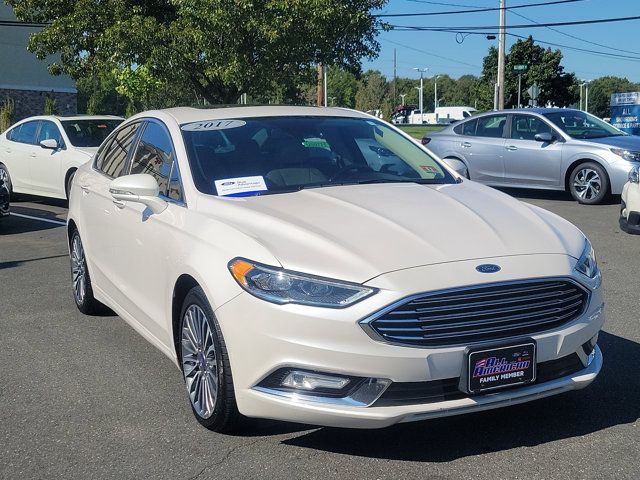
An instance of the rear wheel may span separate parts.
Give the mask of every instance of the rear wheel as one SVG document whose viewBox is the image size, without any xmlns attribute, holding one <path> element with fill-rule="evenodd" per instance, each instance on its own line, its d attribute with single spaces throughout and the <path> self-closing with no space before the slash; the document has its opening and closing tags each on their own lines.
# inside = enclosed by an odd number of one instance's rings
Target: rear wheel
<svg viewBox="0 0 640 480">
<path fill-rule="evenodd" d="M 213 431 L 220 432 L 229 432 L 237 427 L 242 417 L 237 408 L 230 365 L 225 343 L 218 323 L 201 287 L 194 287 L 186 296 L 181 312 L 180 339 L 180 349 L 179 356 L 188 395 L 193 413 L 200 424 Z"/>
<path fill-rule="evenodd" d="M 609 191 L 609 180 L 607 175 L 603 168 L 598 164 L 594 162 L 585 162 L 575 167 L 570 175 L 569 184 L 570 191 L 574 199 L 583 204 L 597 204 L 602 202 L 606 197 Z"/>
<path fill-rule="evenodd" d="M 101 313 L 107 309 L 103 304 L 95 299 L 93 292 L 84 250 L 80 236 L 77 230 L 74 230 L 71 239 L 70 252 L 70 256 L 72 279 L 74 299 L 78 309 L 85 314 L 92 315 Z"/>
</svg>

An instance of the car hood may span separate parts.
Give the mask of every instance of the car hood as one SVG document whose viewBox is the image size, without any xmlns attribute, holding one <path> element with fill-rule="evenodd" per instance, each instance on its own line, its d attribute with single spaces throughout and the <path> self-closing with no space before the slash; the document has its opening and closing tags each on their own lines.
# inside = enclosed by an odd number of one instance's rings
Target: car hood
<svg viewBox="0 0 640 480">
<path fill-rule="evenodd" d="M 98 148 L 99 147 L 74 147 L 75 151 L 86 155 L 90 158 L 97 152 Z"/>
<path fill-rule="evenodd" d="M 582 141 L 618 148 L 633 151 L 640 151 L 640 136 L 624 135 L 626 136 L 616 136 L 599 138 L 591 139 L 586 139 Z"/>
<path fill-rule="evenodd" d="M 356 282 L 363 282 L 386 272 L 431 264 L 494 257 L 539 254 L 567 254 L 578 257 L 584 246 L 584 236 L 576 227 L 550 212 L 528 205 L 494 189 L 469 181 L 458 184 L 442 185 L 399 184 L 339 186 L 303 190 L 299 192 L 239 198 L 208 197 L 197 204 L 199 210 L 243 232 L 269 251 L 281 265 L 287 269 Z M 252 251 L 238 251 L 237 256 L 251 258 Z"/>
</svg>

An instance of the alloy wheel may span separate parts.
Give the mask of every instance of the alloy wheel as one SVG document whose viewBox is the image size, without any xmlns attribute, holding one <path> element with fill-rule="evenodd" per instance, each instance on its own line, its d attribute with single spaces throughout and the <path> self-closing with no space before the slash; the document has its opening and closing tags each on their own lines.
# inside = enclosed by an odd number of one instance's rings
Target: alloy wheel
<svg viewBox="0 0 640 480">
<path fill-rule="evenodd" d="M 87 282 L 86 269 L 86 262 L 83 247 L 79 235 L 75 235 L 72 242 L 71 257 L 72 278 L 74 291 L 74 296 L 77 304 L 80 305 L 82 304 L 86 295 L 86 286 Z"/>
<path fill-rule="evenodd" d="M 206 419 L 213 415 L 218 394 L 219 380 L 219 373 L 218 358 L 212 333 L 205 312 L 196 304 L 189 306 L 184 315 L 181 337 L 182 366 L 187 389 L 193 408 L 201 418 Z"/>
<path fill-rule="evenodd" d="M 11 190 L 11 184 L 10 179 L 8 173 L 6 169 L 2 167 L 0 167 L 0 180 L 4 183 L 9 190 Z"/>
<path fill-rule="evenodd" d="M 595 198 L 599 195 L 602 188 L 602 182 L 600 176 L 597 171 L 591 168 L 582 168 L 575 174 L 573 184 L 575 190 L 577 194 L 581 199 L 588 200 Z"/>
</svg>

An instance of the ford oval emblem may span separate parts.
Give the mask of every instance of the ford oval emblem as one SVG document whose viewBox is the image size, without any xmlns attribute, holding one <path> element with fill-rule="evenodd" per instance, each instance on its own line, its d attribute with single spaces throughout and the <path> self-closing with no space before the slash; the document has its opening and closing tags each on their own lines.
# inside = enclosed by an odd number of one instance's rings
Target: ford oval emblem
<svg viewBox="0 0 640 480">
<path fill-rule="evenodd" d="M 501 267 L 497 265 L 493 264 L 481 264 L 476 267 L 476 270 L 481 273 L 495 273 L 501 270 Z"/>
</svg>

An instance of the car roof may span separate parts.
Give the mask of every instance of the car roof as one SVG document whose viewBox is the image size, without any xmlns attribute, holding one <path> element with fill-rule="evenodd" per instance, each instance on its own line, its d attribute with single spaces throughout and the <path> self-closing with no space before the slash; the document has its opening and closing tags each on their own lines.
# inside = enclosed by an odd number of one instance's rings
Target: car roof
<svg viewBox="0 0 640 480">
<path fill-rule="evenodd" d="M 207 108 L 179 107 L 143 112 L 134 117 L 137 118 L 153 116 L 162 117 L 167 115 L 173 118 L 178 124 L 182 124 L 201 121 L 238 118 L 285 116 L 312 116 L 356 118 L 374 118 L 367 114 L 354 110 L 342 108 L 313 107 L 308 106 L 235 106 Z"/>
<path fill-rule="evenodd" d="M 498 110 L 483 112 L 468 118 L 475 118 L 476 116 L 483 115 L 494 114 L 525 113 L 544 114 L 562 112 L 578 112 L 578 110 L 571 108 L 548 108 L 535 107 L 531 108 L 526 108 L 508 109 Z"/>
<path fill-rule="evenodd" d="M 124 120 L 124 118 L 119 116 L 111 115 L 91 115 L 78 114 L 74 115 L 42 115 L 29 117 L 20 121 L 23 122 L 37 120 L 52 120 L 56 119 L 60 121 L 87 120 Z"/>
</svg>

